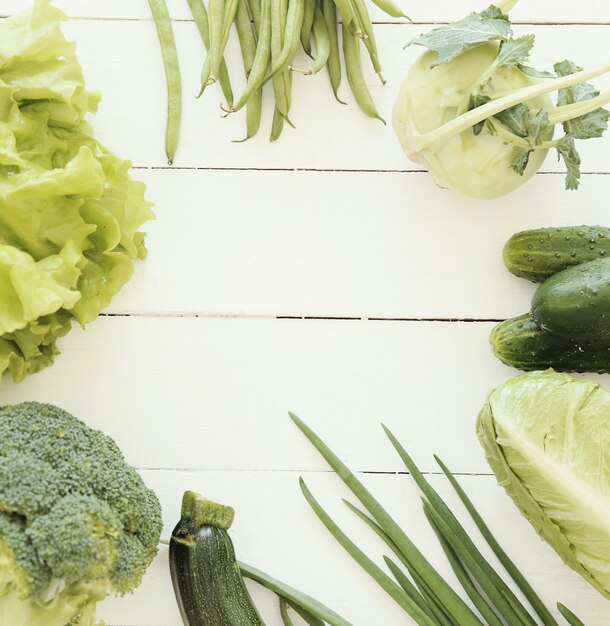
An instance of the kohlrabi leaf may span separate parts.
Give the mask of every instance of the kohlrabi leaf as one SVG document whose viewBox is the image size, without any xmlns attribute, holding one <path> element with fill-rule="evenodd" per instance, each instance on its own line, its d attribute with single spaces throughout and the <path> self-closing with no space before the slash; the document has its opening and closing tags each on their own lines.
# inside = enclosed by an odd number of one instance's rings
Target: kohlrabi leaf
<svg viewBox="0 0 610 626">
<path fill-rule="evenodd" d="M 581 175 L 580 167 L 581 161 L 580 156 L 575 146 L 574 138 L 569 135 L 565 135 L 555 146 L 558 153 L 558 158 L 563 160 L 567 170 L 565 186 L 566 190 L 574 190 L 578 189 Z"/>
<path fill-rule="evenodd" d="M 483 105 L 490 101 L 491 99 L 490 97 L 480 93 L 478 94 L 474 94 L 470 96 L 469 111 Z M 482 131 L 485 125 L 485 120 L 473 126 L 473 133 L 478 136 Z"/>
<path fill-rule="evenodd" d="M 580 574 L 606 597 L 610 597 L 610 393 L 595 382 L 549 371 L 528 373 L 511 379 L 491 392 L 478 418 L 477 433 L 488 460 L 498 480 L 536 530 L 557 552 L 566 563 Z"/>
<path fill-rule="evenodd" d="M 499 9 L 493 5 L 483 12 L 470 14 L 461 21 L 436 28 L 428 33 L 422 35 L 411 41 L 409 45 L 421 45 L 438 54 L 431 67 L 437 66 L 447 62 L 469 49 L 490 41 L 503 41 L 509 38 L 512 32 L 509 18 Z"/>
<path fill-rule="evenodd" d="M 608 127 L 608 122 L 610 118 L 610 112 L 602 107 L 586 114 L 564 122 L 563 127 L 566 133 L 577 139 L 585 139 L 601 137 Z M 600 92 L 589 83 L 583 82 L 558 92 L 557 101 L 558 106 L 569 105 L 596 97 Z M 555 64 L 554 68 L 558 76 L 571 75 L 583 69 L 567 59 L 559 63 Z"/>
<path fill-rule="evenodd" d="M 521 150 L 518 154 L 513 161 L 512 165 L 512 169 L 517 173 L 522 176 L 529 162 L 529 157 L 533 150 Z"/>
<path fill-rule="evenodd" d="M 542 70 L 538 70 L 534 68 L 524 65 L 520 63 L 517 66 L 519 70 L 528 76 L 536 78 L 542 78 L 540 79 L 550 78 L 554 78 L 556 74 L 546 71 Z"/>
<path fill-rule="evenodd" d="M 503 124 L 506 128 L 519 137 L 524 138 L 528 136 L 528 127 L 530 115 L 530 108 L 525 104 L 521 103 L 517 105 L 509 108 L 495 115 L 495 118 Z"/>
<path fill-rule="evenodd" d="M 516 67 L 528 60 L 530 52 L 534 46 L 535 40 L 535 35 L 526 35 L 518 38 L 513 38 L 502 41 L 499 50 L 498 56 L 495 63 L 496 67 Z"/>
</svg>

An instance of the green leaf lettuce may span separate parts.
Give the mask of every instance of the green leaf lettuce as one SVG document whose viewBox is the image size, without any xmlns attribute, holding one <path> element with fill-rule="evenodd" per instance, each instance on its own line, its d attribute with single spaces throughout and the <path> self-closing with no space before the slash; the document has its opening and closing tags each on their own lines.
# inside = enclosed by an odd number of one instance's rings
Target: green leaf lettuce
<svg viewBox="0 0 610 626">
<path fill-rule="evenodd" d="M 65 15 L 46 0 L 36 0 L 31 9 L 0 21 L 0 376 L 8 371 L 16 381 L 52 363 L 57 350 L 55 340 L 69 331 L 72 319 L 81 324 L 93 321 L 133 274 L 133 260 L 145 257 L 144 236 L 138 229 L 153 216 L 150 203 L 144 199 L 145 185 L 131 179 L 128 173 L 131 163 L 117 157 L 97 142 L 84 116 L 98 108 L 99 96 L 86 90 L 82 70 L 75 56 L 75 45 L 65 39 L 59 27 Z"/>
</svg>

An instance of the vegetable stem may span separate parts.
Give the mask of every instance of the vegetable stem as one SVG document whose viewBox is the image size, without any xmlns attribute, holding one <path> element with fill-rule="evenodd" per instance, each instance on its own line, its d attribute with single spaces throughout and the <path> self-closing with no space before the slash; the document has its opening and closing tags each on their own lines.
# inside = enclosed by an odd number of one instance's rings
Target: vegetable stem
<svg viewBox="0 0 610 626">
<path fill-rule="evenodd" d="M 610 102 L 610 89 L 595 97 L 580 101 L 567 105 L 560 106 L 549 109 L 549 120 L 551 124 L 556 124 L 565 122 L 578 117 L 582 116 L 595 110 Z"/>
<path fill-rule="evenodd" d="M 517 4 L 519 0 L 500 0 L 494 3 L 504 14 L 508 14 L 512 9 Z"/>
<path fill-rule="evenodd" d="M 518 89 L 498 99 L 485 104 L 457 117 L 441 126 L 424 134 L 416 134 L 413 139 L 413 144 L 416 152 L 435 151 L 451 138 L 458 135 L 486 119 L 495 115 L 518 104 L 549 93 L 570 87 L 606 73 L 610 71 L 610 63 L 604 65 L 565 76 L 527 87 Z"/>
<path fill-rule="evenodd" d="M 241 562 L 238 563 L 242 576 L 255 581 L 289 601 L 289 603 L 302 607 L 309 613 L 325 622 L 330 626 L 353 626 L 352 624 L 321 603 L 307 595 L 285 584 L 257 569 Z"/>
</svg>

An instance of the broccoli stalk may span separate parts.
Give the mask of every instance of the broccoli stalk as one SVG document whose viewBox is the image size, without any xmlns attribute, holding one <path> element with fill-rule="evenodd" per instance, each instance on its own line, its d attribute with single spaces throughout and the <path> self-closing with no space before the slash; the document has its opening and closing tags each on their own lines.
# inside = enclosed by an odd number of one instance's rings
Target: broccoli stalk
<svg viewBox="0 0 610 626">
<path fill-rule="evenodd" d="M 123 594 L 135 589 L 156 553 L 162 524 L 159 502 L 134 469 L 128 465 L 114 441 L 102 433 L 89 428 L 83 423 L 57 407 L 34 402 L 0 408 L 0 624 L 11 626 L 96 626 L 96 604 L 110 593 Z"/>
</svg>

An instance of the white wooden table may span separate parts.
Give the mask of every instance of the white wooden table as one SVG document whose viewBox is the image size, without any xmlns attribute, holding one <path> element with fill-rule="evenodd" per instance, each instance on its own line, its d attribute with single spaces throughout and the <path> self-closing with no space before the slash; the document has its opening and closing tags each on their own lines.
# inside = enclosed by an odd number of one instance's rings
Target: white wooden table
<svg viewBox="0 0 610 626">
<path fill-rule="evenodd" d="M 308 420 L 364 479 L 447 576 L 451 573 L 423 517 L 415 489 L 381 433 L 380 420 L 392 428 L 443 493 L 452 498 L 431 457 L 437 452 L 461 478 L 463 485 L 520 566 L 547 602 L 564 601 L 590 626 L 610 623 L 610 605 L 567 568 L 537 537 L 492 477 L 474 435 L 474 421 L 488 391 L 515 373 L 495 360 L 486 342 L 494 321 L 526 311 L 534 287 L 508 274 L 501 261 L 501 247 L 512 233 L 528 227 L 610 222 L 610 138 L 584 142 L 582 190 L 565 193 L 560 166 L 550 157 L 541 174 L 513 195 L 493 202 L 473 201 L 436 188 L 428 176 L 403 157 L 392 130 L 362 116 L 343 87 L 348 107 L 335 104 L 325 75 L 295 80 L 294 131 L 287 129 L 277 144 L 267 142 L 270 107 L 260 136 L 244 145 L 229 142 L 243 135 L 243 117 L 219 118 L 219 91 L 193 100 L 203 52 L 184 0 L 170 1 L 182 63 L 186 96 L 181 146 L 174 167 L 166 167 L 162 143 L 165 105 L 164 80 L 158 44 L 146 0 L 56 0 L 73 18 L 64 28 L 75 41 L 90 87 L 103 91 L 103 102 L 94 123 L 101 140 L 136 165 L 134 175 L 146 182 L 159 219 L 147 227 L 150 256 L 106 313 L 83 332 L 76 330 L 61 343 L 63 353 L 53 367 L 17 386 L 3 382 L 2 403 L 36 399 L 58 404 L 113 436 L 163 502 L 166 537 L 177 520 L 182 491 L 190 488 L 235 507 L 238 515 L 232 532 L 239 557 L 322 599 L 358 626 L 391 626 L 408 623 L 402 611 L 367 578 L 324 530 L 302 498 L 297 480 L 300 473 L 361 546 L 378 556 L 385 550 L 339 503 L 346 492 L 286 416 L 289 408 Z M 521 3 L 514 12 L 518 32 L 537 33 L 536 61 L 547 64 L 568 56 L 585 67 L 610 56 L 610 3 L 597 0 L 538 0 Z M 379 45 L 388 85 L 381 89 L 371 73 L 369 84 L 383 116 L 388 117 L 403 75 L 418 51 L 401 45 L 435 21 L 454 20 L 481 7 L 481 0 L 404 0 L 417 25 L 398 24 L 376 14 Z M 166 547 L 162 547 L 141 588 L 133 596 L 104 602 L 99 613 L 112 626 L 181 626 L 169 580 Z M 268 626 L 281 624 L 272 595 L 253 589 Z M 24 6 L 24 0 L 0 0 L 0 13 L 6 15 Z M 228 55 L 237 63 L 234 41 Z"/>
</svg>

